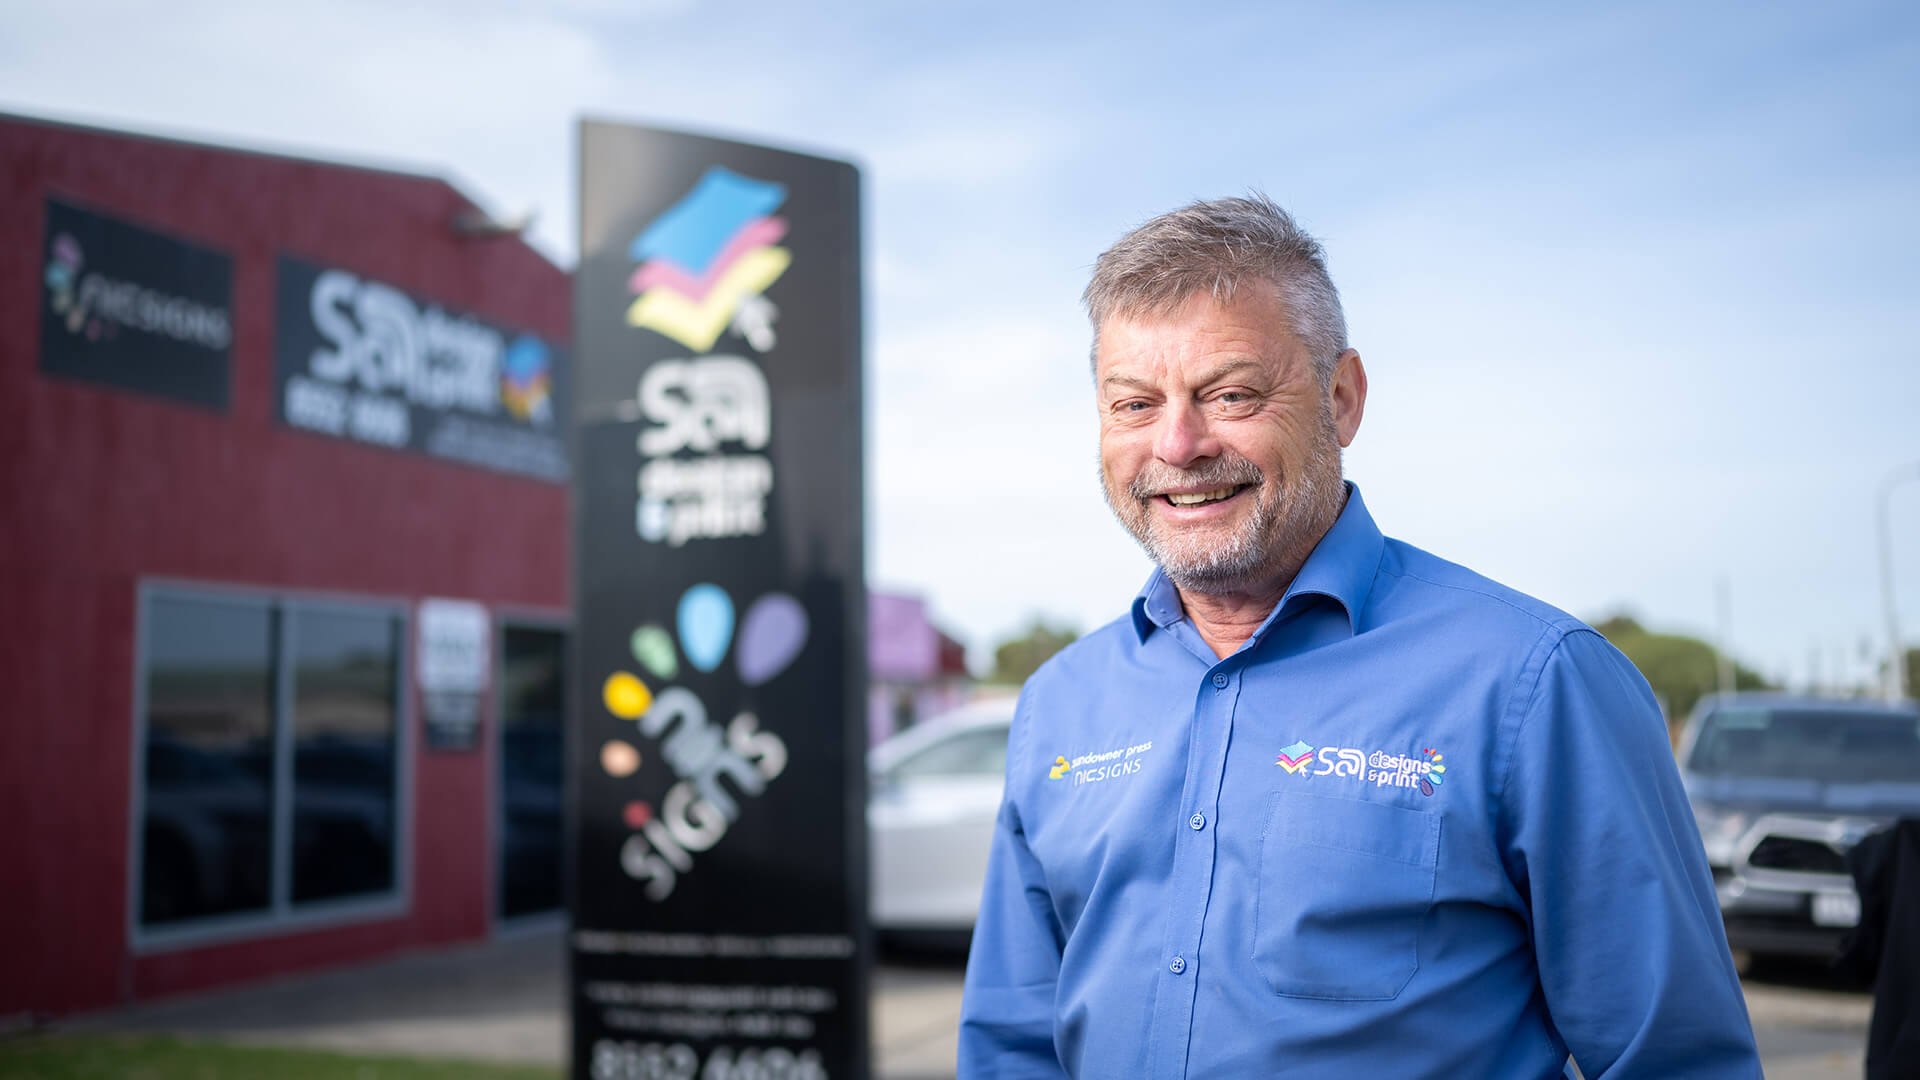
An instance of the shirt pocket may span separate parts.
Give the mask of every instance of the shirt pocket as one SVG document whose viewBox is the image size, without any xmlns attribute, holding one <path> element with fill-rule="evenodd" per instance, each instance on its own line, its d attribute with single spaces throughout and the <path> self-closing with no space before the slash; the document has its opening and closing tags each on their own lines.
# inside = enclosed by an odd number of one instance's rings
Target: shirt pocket
<svg viewBox="0 0 1920 1080">
<path fill-rule="evenodd" d="M 1433 900 L 1441 820 L 1437 813 L 1354 799 L 1284 789 L 1271 795 L 1262 836 L 1254 922 L 1254 962 L 1274 992 L 1287 996 L 1336 1000 L 1387 1000 L 1398 996 L 1418 969 L 1420 931 Z"/>
</svg>

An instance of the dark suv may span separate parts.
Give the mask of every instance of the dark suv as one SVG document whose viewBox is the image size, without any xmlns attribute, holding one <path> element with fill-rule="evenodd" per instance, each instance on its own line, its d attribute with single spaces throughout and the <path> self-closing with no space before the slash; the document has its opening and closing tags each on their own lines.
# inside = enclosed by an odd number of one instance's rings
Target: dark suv
<svg viewBox="0 0 1920 1080">
<path fill-rule="evenodd" d="M 1864 836 L 1905 816 L 1920 816 L 1920 711 L 1915 706 L 1741 693 L 1705 699 L 1687 725 L 1678 751 L 1681 769 L 1713 873 L 1731 947 L 1752 952 L 1831 956 L 1847 930 L 1859 921 L 1859 902 L 1845 864 L 1845 853 Z"/>
</svg>

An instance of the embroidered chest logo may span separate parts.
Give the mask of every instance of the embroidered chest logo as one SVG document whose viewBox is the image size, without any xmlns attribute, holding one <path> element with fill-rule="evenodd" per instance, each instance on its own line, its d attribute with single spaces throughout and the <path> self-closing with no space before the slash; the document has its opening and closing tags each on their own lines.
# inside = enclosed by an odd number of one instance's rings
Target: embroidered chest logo
<svg viewBox="0 0 1920 1080">
<path fill-rule="evenodd" d="M 1079 755 L 1070 760 L 1064 756 L 1056 756 L 1048 772 L 1049 780 L 1068 780 L 1072 787 L 1124 778 L 1140 772 L 1143 767 L 1143 755 L 1152 750 L 1151 740 L 1142 743 L 1100 752 Z"/>
<path fill-rule="evenodd" d="M 1435 748 L 1423 748 L 1416 754 L 1405 755 L 1378 750 L 1369 751 L 1359 748 L 1326 746 L 1316 747 L 1297 740 L 1279 751 L 1275 764 L 1288 773 L 1310 779 L 1317 777 L 1348 779 L 1381 787 L 1417 788 L 1424 796 L 1432 796 L 1446 778 L 1447 768 L 1443 763 L 1445 755 Z"/>
<path fill-rule="evenodd" d="M 1313 761 L 1315 749 L 1302 741 L 1297 741 L 1279 752 L 1276 763 L 1291 774 L 1299 774 Z"/>
</svg>

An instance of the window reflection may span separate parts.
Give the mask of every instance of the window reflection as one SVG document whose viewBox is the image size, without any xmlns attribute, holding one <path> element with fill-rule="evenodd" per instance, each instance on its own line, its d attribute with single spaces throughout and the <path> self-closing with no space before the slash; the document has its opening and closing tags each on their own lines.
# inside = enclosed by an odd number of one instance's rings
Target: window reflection
<svg viewBox="0 0 1920 1080">
<path fill-rule="evenodd" d="M 292 899 L 297 902 L 388 891 L 394 884 L 397 660 L 400 640 L 399 621 L 387 615 L 300 609 L 293 616 L 293 820 Z"/>
<path fill-rule="evenodd" d="M 155 597 L 148 608 L 147 649 L 145 783 L 140 920 L 147 925 L 268 907 L 271 897 L 272 748 L 274 615 L 264 606 Z"/>
</svg>

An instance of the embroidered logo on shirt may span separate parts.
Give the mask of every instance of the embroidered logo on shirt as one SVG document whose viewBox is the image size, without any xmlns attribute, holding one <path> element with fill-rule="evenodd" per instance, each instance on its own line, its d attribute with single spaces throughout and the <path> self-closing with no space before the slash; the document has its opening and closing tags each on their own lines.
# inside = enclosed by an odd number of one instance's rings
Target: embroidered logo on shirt
<svg viewBox="0 0 1920 1080">
<path fill-rule="evenodd" d="M 1050 780 L 1069 778 L 1074 786 L 1130 776 L 1140 771 L 1143 766 L 1141 755 L 1152 749 L 1151 740 L 1143 743 L 1101 752 L 1079 755 L 1070 760 L 1063 756 L 1056 756 L 1048 774 Z"/>
<path fill-rule="evenodd" d="M 1291 774 L 1299 774 L 1314 758 L 1314 748 L 1303 742 L 1296 740 L 1296 742 L 1282 749 L 1278 754 L 1276 764 Z"/>
<path fill-rule="evenodd" d="M 1445 779 L 1446 767 L 1439 763 L 1444 760 L 1444 755 L 1435 749 L 1425 748 L 1420 752 L 1429 759 L 1427 773 L 1421 777 L 1419 787 L 1423 795 L 1432 796 L 1436 787 L 1444 783 Z"/>
<path fill-rule="evenodd" d="M 1317 777 L 1350 778 L 1379 787 L 1417 788 L 1424 796 L 1432 796 L 1436 788 L 1445 782 L 1444 754 L 1433 748 L 1423 748 L 1416 754 L 1400 754 L 1377 750 L 1369 752 L 1360 748 L 1325 746 L 1314 749 L 1300 740 L 1280 750 L 1276 763 L 1290 774 L 1309 779 Z M 1309 771 L 1307 767 L 1317 761 L 1318 768 Z"/>
</svg>

